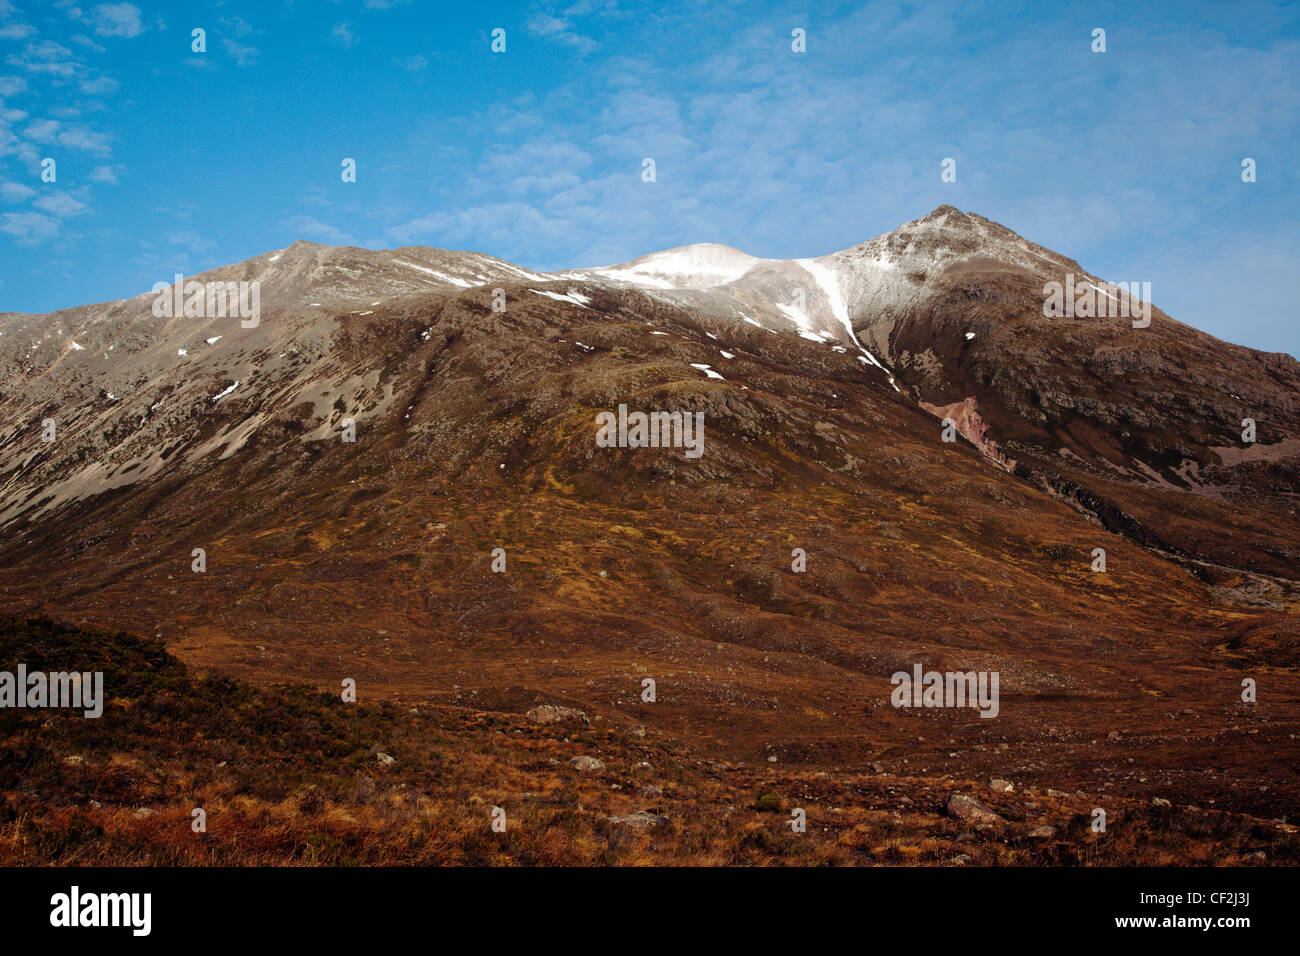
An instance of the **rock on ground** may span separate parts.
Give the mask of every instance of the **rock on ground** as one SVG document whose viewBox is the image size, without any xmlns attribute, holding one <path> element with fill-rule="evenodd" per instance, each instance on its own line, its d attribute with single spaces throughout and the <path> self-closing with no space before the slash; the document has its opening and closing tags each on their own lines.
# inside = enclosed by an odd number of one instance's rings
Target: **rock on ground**
<svg viewBox="0 0 1300 956">
<path fill-rule="evenodd" d="M 579 722 L 585 725 L 590 723 L 584 711 L 573 708 L 555 705 L 540 705 L 527 711 L 526 716 L 535 722 L 544 724 L 572 722 Z"/>
<path fill-rule="evenodd" d="M 973 822 L 994 823 L 1003 822 L 1003 818 L 990 808 L 970 796 L 955 793 L 950 796 L 945 805 L 945 813 L 949 816 L 959 819 Z"/>
</svg>

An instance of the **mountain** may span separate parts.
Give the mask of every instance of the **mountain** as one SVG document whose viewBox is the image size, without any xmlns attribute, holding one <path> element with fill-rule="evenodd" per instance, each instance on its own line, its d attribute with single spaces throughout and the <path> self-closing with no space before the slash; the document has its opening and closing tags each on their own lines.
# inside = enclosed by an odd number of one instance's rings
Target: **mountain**
<svg viewBox="0 0 1300 956">
<path fill-rule="evenodd" d="M 669 739 L 706 759 L 856 772 L 878 761 L 913 777 L 996 776 L 1090 794 L 1163 795 L 1272 818 L 1288 811 L 1300 789 L 1293 753 L 1300 691 L 1297 577 L 1300 363 L 1215 340 L 989 220 L 945 206 L 872 241 L 820 258 L 767 261 L 715 243 L 688 246 L 609 266 L 540 274 L 476 252 L 332 248 L 304 242 L 192 278 L 200 283 L 258 283 L 258 321 L 159 314 L 158 293 L 42 315 L 0 314 L 0 590 L 10 611 L 157 636 L 186 664 L 264 683 L 288 679 L 335 691 L 350 676 L 370 698 L 521 713 L 541 702 L 581 708 L 604 725 Z M 999 716 L 891 706 L 891 674 L 922 668 L 1000 673 Z M 704 416 L 703 449 L 603 447 L 596 416 L 620 408 Z M 1043 315 L 1048 284 L 1097 293 L 1148 317 Z M 1241 702 L 1242 679 L 1258 681 L 1258 703 Z M 205 549 L 206 571 L 191 571 L 194 548 Z M 943 441 L 944 419 L 964 438 Z"/>
</svg>

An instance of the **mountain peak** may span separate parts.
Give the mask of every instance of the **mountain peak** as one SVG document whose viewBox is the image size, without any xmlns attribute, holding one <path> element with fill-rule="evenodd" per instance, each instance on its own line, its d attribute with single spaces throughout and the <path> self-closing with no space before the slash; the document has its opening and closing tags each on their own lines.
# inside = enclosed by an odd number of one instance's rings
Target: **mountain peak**
<svg viewBox="0 0 1300 956">
<path fill-rule="evenodd" d="M 937 207 L 919 221 L 930 221 L 954 218 L 966 219 L 968 215 L 950 204 L 943 204 Z"/>
</svg>

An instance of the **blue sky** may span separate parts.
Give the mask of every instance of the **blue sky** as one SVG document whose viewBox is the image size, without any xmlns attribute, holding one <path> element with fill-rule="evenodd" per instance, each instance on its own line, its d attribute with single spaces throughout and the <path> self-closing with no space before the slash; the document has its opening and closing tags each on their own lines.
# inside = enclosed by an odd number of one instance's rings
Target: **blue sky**
<svg viewBox="0 0 1300 956">
<path fill-rule="evenodd" d="M 132 3 L 0 1 L 0 311 L 39 311 L 138 294 L 158 281 L 247 258 L 300 239 L 383 248 L 411 244 L 480 250 L 538 269 L 605 264 L 689 242 L 716 241 L 767 257 L 817 256 L 856 244 L 947 203 L 985 215 L 1113 280 L 1151 281 L 1155 303 L 1175 317 L 1234 342 L 1299 355 L 1300 191 L 1296 179 L 1300 93 L 1300 5 L 1277 3 L 839 3 L 671 2 L 429 3 L 388 0 Z M 957 160 L 957 183 L 939 180 L 944 157 Z M 344 157 L 357 159 L 357 182 L 340 181 Z M 207 53 L 191 52 L 193 28 L 207 30 Z M 491 53 L 491 31 L 506 29 L 506 53 Z M 642 158 L 656 160 L 657 182 L 641 182 Z M 790 50 L 795 27 L 807 30 L 807 53 Z M 56 160 L 57 182 L 41 182 L 41 160 Z M 1257 161 L 1257 182 L 1240 180 L 1245 156 Z M 1096 27 L 1106 29 L 1106 53 L 1090 50 Z"/>
</svg>

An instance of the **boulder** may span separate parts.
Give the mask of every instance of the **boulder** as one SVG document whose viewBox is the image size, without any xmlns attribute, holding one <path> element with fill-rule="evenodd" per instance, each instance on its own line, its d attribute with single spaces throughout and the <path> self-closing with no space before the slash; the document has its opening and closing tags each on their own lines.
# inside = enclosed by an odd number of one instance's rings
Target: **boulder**
<svg viewBox="0 0 1300 956">
<path fill-rule="evenodd" d="M 613 824 L 642 829 L 667 823 L 669 818 L 646 811 L 639 811 L 633 814 L 618 816 L 611 816 L 603 818 Z"/>
<path fill-rule="evenodd" d="M 990 808 L 970 796 L 953 793 L 948 799 L 945 805 L 945 812 L 948 816 L 967 821 L 981 823 L 998 823 L 1003 822 L 1003 818 Z"/>
<path fill-rule="evenodd" d="M 603 762 L 596 758 L 585 755 L 573 757 L 568 764 L 574 769 L 580 771 L 597 771 L 605 769 Z"/>
<path fill-rule="evenodd" d="M 587 716 L 583 711 L 573 708 L 555 705 L 543 704 L 526 711 L 526 716 L 531 720 L 540 724 L 563 723 L 581 723 L 585 725 L 589 724 Z"/>
</svg>

